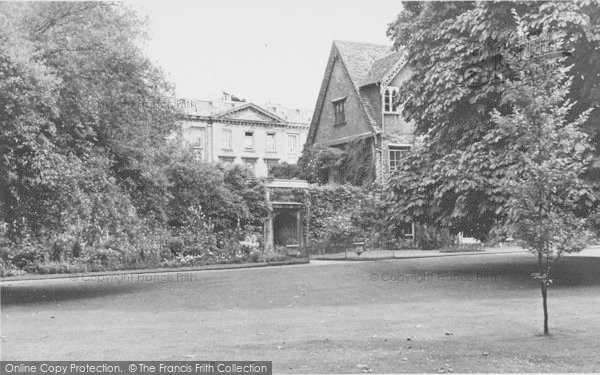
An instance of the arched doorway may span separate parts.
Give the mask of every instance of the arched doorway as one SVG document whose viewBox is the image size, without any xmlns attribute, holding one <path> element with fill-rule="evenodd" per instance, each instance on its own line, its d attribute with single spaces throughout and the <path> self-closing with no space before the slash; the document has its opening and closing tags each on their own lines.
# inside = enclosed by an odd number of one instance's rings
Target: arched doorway
<svg viewBox="0 0 600 375">
<path fill-rule="evenodd" d="M 274 219 L 273 226 L 274 245 L 278 246 L 299 245 L 299 239 L 297 215 L 284 211 L 276 215 Z"/>
</svg>

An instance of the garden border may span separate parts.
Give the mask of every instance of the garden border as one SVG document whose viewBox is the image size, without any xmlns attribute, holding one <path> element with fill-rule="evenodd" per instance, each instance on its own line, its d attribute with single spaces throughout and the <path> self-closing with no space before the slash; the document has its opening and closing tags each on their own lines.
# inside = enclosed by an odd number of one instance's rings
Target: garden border
<svg viewBox="0 0 600 375">
<path fill-rule="evenodd" d="M 267 262 L 245 263 L 215 264 L 211 265 L 188 267 L 180 267 L 136 269 L 126 270 L 104 271 L 94 272 L 72 273 L 38 274 L 28 274 L 20 276 L 10 276 L 0 278 L 0 285 L 6 282 L 23 281 L 30 281 L 58 279 L 68 279 L 78 278 L 84 275 L 105 276 L 113 275 L 134 274 L 168 273 L 183 272 L 213 271 L 235 269 L 256 268 L 274 266 L 280 266 L 304 264 L 310 263 L 309 258 L 304 258 L 292 261 Z"/>
</svg>

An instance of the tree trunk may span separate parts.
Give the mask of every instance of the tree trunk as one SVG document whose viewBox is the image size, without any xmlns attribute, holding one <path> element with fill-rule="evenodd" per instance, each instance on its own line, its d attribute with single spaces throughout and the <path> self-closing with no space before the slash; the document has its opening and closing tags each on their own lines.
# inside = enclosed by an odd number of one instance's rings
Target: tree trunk
<svg viewBox="0 0 600 375">
<path fill-rule="evenodd" d="M 541 292 L 543 301 L 544 323 L 544 335 L 547 336 L 549 335 L 548 320 L 547 297 L 547 276 L 548 278 L 547 271 L 543 265 L 542 256 L 542 252 L 538 250 L 538 261 L 539 271 L 540 275 L 544 275 L 545 277 L 541 279 Z"/>
<path fill-rule="evenodd" d="M 544 280 L 543 278 L 541 287 L 542 287 L 543 308 L 544 312 L 544 335 L 547 336 L 549 335 L 548 320 L 547 298 L 547 286 L 545 278 Z"/>
</svg>

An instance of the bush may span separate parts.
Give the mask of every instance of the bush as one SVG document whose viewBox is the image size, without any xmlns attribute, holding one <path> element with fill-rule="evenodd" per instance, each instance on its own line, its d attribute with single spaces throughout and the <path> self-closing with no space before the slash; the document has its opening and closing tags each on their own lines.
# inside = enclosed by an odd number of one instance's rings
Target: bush
<svg viewBox="0 0 600 375">
<path fill-rule="evenodd" d="M 182 254 L 184 249 L 185 245 L 183 238 L 178 236 L 173 236 L 168 239 L 167 243 L 167 247 L 169 250 L 171 254 L 169 255 L 173 256 L 176 256 Z"/>
<path fill-rule="evenodd" d="M 102 270 L 107 269 L 113 269 L 120 265 L 123 261 L 123 254 L 116 250 L 109 248 L 87 248 L 84 253 L 83 258 L 86 261 L 91 264 L 94 269 Z"/>
<path fill-rule="evenodd" d="M 259 260 L 266 263 L 273 262 L 280 262 L 288 260 L 288 256 L 284 253 L 272 252 L 267 252 L 269 253 L 262 254 L 260 255 Z"/>
<path fill-rule="evenodd" d="M 21 276 L 27 273 L 23 270 L 18 268 L 11 263 L 6 262 L 2 261 L 1 263 L 0 261 L 0 277 Z"/>
<path fill-rule="evenodd" d="M 261 256 L 261 252 L 255 250 L 250 253 L 247 259 L 247 262 L 251 263 L 255 263 L 259 261 Z"/>
<path fill-rule="evenodd" d="M 52 262 L 40 263 L 35 264 L 34 268 L 31 272 L 39 274 L 49 274 L 72 273 L 82 273 L 87 272 L 90 268 L 85 265 L 86 264 L 76 263 L 60 262 L 50 261 Z"/>
<path fill-rule="evenodd" d="M 43 247 L 37 242 L 28 239 L 20 243 L 13 243 L 6 257 L 9 262 L 18 269 L 27 271 L 32 268 L 34 264 L 45 261 L 46 256 Z"/>
<path fill-rule="evenodd" d="M 270 167 L 268 172 L 269 176 L 274 178 L 289 179 L 298 178 L 301 176 L 301 172 L 296 164 L 289 164 L 285 162 L 281 162 L 274 165 Z"/>
<path fill-rule="evenodd" d="M 468 244 L 456 244 L 440 250 L 440 252 L 444 253 L 467 252 L 479 252 L 484 251 L 484 247 L 482 243 L 472 243 Z"/>
<path fill-rule="evenodd" d="M 425 224 L 415 224 L 415 243 L 418 248 L 424 250 L 429 250 L 440 249 L 448 247 L 455 243 L 455 237 L 450 234 L 448 230 L 436 228 L 438 227 Z"/>
<path fill-rule="evenodd" d="M 261 245 L 256 234 L 250 234 L 245 237 L 244 241 L 240 242 L 241 249 L 245 254 L 249 254 L 252 252 L 258 251 Z"/>
<path fill-rule="evenodd" d="M 360 188 L 349 185 L 326 185 L 320 186 L 316 185 L 312 185 L 309 190 L 309 200 L 306 204 L 310 206 L 310 219 L 309 238 L 319 240 L 328 237 L 331 230 L 338 231 L 330 223 L 336 216 L 338 221 L 345 221 L 344 225 L 348 227 L 344 231 L 349 231 L 355 229 L 351 219 L 352 213 L 355 208 L 365 196 L 364 191 Z"/>
</svg>

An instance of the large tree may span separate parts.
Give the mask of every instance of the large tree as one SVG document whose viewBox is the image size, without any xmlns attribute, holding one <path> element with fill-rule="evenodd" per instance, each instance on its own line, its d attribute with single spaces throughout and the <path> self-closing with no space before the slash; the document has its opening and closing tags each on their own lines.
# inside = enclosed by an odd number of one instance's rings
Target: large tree
<svg viewBox="0 0 600 375">
<path fill-rule="evenodd" d="M 92 2 L 45 2 L 41 3 L 0 3 L 0 177 L 1 195 L 0 218 L 8 224 L 9 234 L 13 239 L 66 232 L 75 222 L 88 229 L 77 230 L 78 234 L 97 227 L 101 233 L 114 233 L 118 224 L 138 210 L 164 221 L 164 209 L 152 204 L 165 190 L 152 166 L 153 150 L 165 143 L 165 137 L 175 128 L 174 111 L 168 103 L 170 88 L 160 72 L 142 52 L 144 21 L 130 9 L 120 4 Z"/>
<path fill-rule="evenodd" d="M 471 156 L 467 151 L 477 141 L 488 134 L 497 126 L 492 120 L 493 109 L 503 115 L 513 112 L 514 104 L 502 98 L 509 82 L 517 77 L 521 67 L 508 63 L 511 56 L 527 54 L 530 42 L 547 42 L 546 35 L 563 36 L 550 41 L 552 48 L 573 54 L 560 64 L 574 64 L 569 96 L 575 103 L 567 114 L 567 120 L 573 120 L 588 107 L 596 108 L 583 125 L 588 129 L 597 148 L 599 89 L 598 67 L 600 31 L 599 5 L 594 0 L 564 3 L 532 2 L 407 2 L 395 22 L 389 25 L 388 34 L 394 41 L 397 48 L 405 49 L 413 73 L 406 82 L 400 99 L 404 102 L 404 116 L 415 123 L 417 133 L 422 136 L 422 142 L 407 159 L 400 174 L 391 182 L 397 204 L 392 216 L 398 221 L 430 222 L 486 240 L 492 228 L 503 219 L 503 209 L 510 195 L 498 185 L 509 164 L 493 162 L 487 158 L 473 159 L 464 173 L 458 173 L 455 167 Z"/>
<path fill-rule="evenodd" d="M 485 239 L 493 228 L 513 237 L 538 257 L 540 285 L 544 311 L 544 333 L 548 334 L 547 288 L 551 283 L 552 266 L 564 253 L 583 250 L 589 237 L 590 219 L 594 215 L 598 200 L 592 181 L 585 178 L 592 164 L 594 148 L 594 109 L 586 109 L 593 100 L 579 98 L 599 83 L 593 67 L 588 67 L 585 80 L 581 80 L 582 72 L 574 70 L 586 64 L 567 65 L 575 59 L 588 60 L 580 44 L 597 44 L 592 31 L 595 26 L 590 14 L 598 11 L 597 3 L 581 2 L 577 4 L 524 3 L 410 3 L 390 30 L 407 49 L 414 73 L 407 83 L 405 115 L 414 120 L 422 139 L 391 181 L 390 199 L 394 202 L 391 216 L 397 222 L 414 220 L 446 227 Z M 585 30 L 588 34 L 574 35 L 574 29 Z"/>
</svg>

